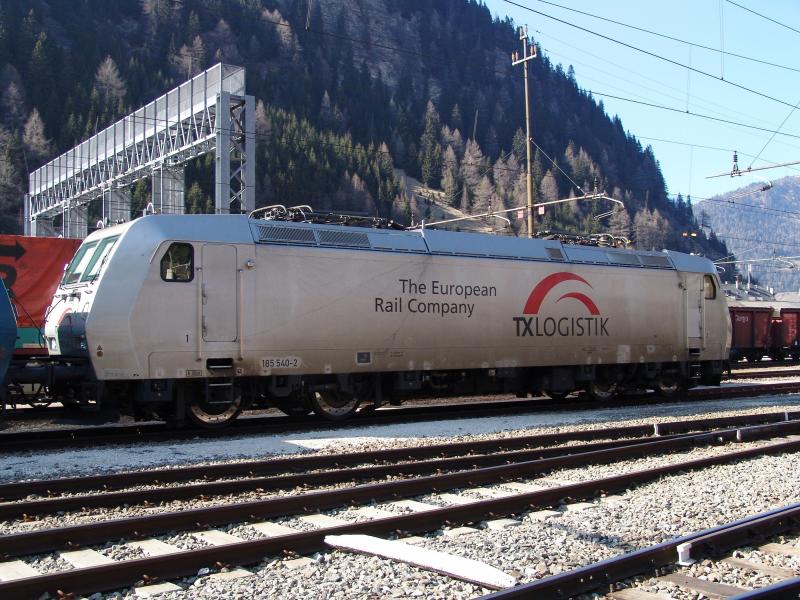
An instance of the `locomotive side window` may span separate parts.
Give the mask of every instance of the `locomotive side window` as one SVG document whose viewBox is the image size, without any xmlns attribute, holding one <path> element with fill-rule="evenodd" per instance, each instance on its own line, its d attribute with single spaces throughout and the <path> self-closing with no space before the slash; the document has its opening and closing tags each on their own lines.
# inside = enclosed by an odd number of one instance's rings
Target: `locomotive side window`
<svg viewBox="0 0 800 600">
<path fill-rule="evenodd" d="M 709 275 L 704 275 L 704 299 L 716 299 L 716 287 L 713 278 Z"/>
<path fill-rule="evenodd" d="M 81 245 L 76 254 L 70 263 L 66 271 L 62 280 L 62 285 L 78 283 L 81 277 L 94 253 L 98 241 L 94 241 Z"/>
<path fill-rule="evenodd" d="M 161 260 L 160 266 L 161 278 L 165 281 L 187 282 L 192 281 L 194 273 L 193 258 L 193 246 L 190 244 L 177 242 L 170 245 Z"/>
</svg>

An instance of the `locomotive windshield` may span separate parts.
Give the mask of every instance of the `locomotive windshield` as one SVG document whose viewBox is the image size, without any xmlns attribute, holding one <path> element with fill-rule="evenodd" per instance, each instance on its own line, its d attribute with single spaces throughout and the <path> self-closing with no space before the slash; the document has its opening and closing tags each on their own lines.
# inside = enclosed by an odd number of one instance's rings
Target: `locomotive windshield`
<svg viewBox="0 0 800 600">
<path fill-rule="evenodd" d="M 61 285 L 67 285 L 88 281 L 97 276 L 99 272 L 117 241 L 120 236 L 111 236 L 98 241 L 94 241 L 83 244 L 78 250 L 68 267 L 62 280 Z"/>
</svg>

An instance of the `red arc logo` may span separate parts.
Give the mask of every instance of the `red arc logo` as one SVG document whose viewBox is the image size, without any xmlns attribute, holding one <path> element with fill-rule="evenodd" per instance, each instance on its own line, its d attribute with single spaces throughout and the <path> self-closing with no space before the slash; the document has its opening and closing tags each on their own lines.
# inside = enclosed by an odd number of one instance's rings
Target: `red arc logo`
<svg viewBox="0 0 800 600">
<path fill-rule="evenodd" d="M 550 275 L 541 280 L 534 288 L 529 296 L 524 308 L 524 314 L 538 314 L 540 307 L 548 293 L 557 285 L 566 281 L 576 281 L 584 284 L 591 288 L 593 287 L 583 278 L 573 273 L 565 272 L 558 272 Z M 556 303 L 566 298 L 576 299 L 585 306 L 591 315 L 600 315 L 600 312 L 595 303 L 586 295 L 580 292 L 571 292 L 563 295 L 556 300 Z"/>
</svg>

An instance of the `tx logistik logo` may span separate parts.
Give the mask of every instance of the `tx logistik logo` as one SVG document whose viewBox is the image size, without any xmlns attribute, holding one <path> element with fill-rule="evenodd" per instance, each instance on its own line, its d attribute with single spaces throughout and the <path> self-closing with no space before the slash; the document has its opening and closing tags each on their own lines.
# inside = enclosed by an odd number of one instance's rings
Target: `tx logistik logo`
<svg viewBox="0 0 800 600">
<path fill-rule="evenodd" d="M 543 278 L 533 289 L 527 300 L 523 310 L 523 315 L 536 315 L 530 316 L 513 317 L 516 327 L 516 333 L 517 337 L 533 336 L 538 337 L 601 337 L 610 335 L 607 329 L 608 317 L 602 317 L 598 308 L 594 301 L 583 292 L 570 292 L 562 294 L 553 304 L 556 304 L 566 299 L 576 300 L 587 310 L 590 316 L 586 317 L 550 317 L 540 318 L 538 314 L 541 307 L 546 298 L 553 288 L 565 282 L 573 281 L 587 286 L 592 289 L 591 285 L 582 277 L 573 273 L 565 272 L 557 272 Z"/>
</svg>

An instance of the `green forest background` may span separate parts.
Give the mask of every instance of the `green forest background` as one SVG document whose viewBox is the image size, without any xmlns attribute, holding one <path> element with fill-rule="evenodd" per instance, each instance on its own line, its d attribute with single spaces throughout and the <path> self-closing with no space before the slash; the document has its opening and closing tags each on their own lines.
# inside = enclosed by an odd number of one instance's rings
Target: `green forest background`
<svg viewBox="0 0 800 600">
<path fill-rule="evenodd" d="M 310 14 L 305 0 L 0 0 L 0 232 L 19 233 L 22 229 L 22 201 L 29 171 L 218 61 L 246 67 L 248 92 L 257 98 L 257 204 L 310 204 L 317 209 L 359 211 L 409 223 L 438 214 L 437 208 L 469 213 L 525 205 L 525 166 L 524 107 L 521 69 L 511 67 L 510 54 L 520 46 L 513 22 L 495 19 L 483 4 L 471 0 L 333 0 L 313 2 Z M 534 183 L 538 201 L 565 198 L 585 192 L 604 191 L 625 203 L 625 209 L 600 222 L 593 217 L 608 208 L 575 201 L 547 210 L 538 227 L 585 234 L 608 231 L 631 238 L 639 248 L 697 251 L 713 258 L 729 253 L 711 231 L 700 229 L 689 199 L 670 197 L 655 156 L 593 97 L 577 87 L 571 66 L 565 70 L 541 55 L 531 63 L 532 136 L 538 147 L 534 159 Z M 213 154 L 190 163 L 186 172 L 187 212 L 210 212 L 213 207 Z M 149 182 L 144 179 L 133 187 L 134 206 L 138 211 L 149 201 Z M 525 233 L 521 220 L 505 233 Z"/>
</svg>

